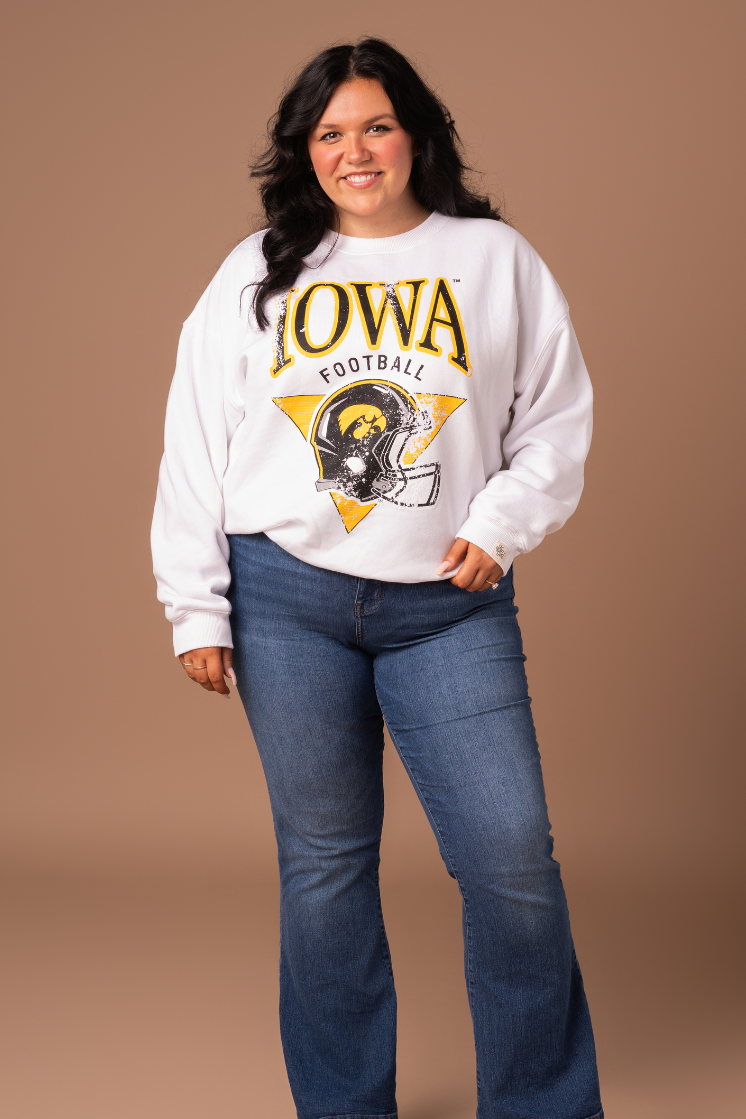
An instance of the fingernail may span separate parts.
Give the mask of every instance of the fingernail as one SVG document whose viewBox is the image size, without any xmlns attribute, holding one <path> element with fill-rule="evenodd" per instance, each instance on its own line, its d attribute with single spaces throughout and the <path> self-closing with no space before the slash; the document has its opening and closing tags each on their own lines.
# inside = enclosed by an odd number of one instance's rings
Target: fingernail
<svg viewBox="0 0 746 1119">
<path fill-rule="evenodd" d="M 231 666 L 227 671 L 227 675 L 233 684 L 233 685 L 237 687 L 237 681 L 235 673 Z"/>
<path fill-rule="evenodd" d="M 440 576 L 450 569 L 451 565 L 447 559 L 440 566 L 437 570 L 436 575 Z"/>
</svg>

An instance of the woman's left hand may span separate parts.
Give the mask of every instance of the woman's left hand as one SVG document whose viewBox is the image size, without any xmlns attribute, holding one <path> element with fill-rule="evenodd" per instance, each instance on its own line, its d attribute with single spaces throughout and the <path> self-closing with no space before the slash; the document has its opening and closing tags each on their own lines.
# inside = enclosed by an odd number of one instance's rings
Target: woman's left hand
<svg viewBox="0 0 746 1119">
<path fill-rule="evenodd" d="M 473 543 L 457 538 L 436 574 L 441 575 L 462 563 L 458 573 L 449 581 L 454 585 L 470 592 L 480 592 L 488 589 L 502 577 L 504 572 L 488 553 Z"/>
</svg>

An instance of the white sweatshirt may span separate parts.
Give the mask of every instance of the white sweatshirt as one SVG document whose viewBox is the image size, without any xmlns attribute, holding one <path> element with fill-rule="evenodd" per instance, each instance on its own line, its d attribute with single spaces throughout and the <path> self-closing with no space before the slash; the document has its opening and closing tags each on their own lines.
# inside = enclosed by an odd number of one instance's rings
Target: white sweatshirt
<svg viewBox="0 0 746 1119">
<path fill-rule="evenodd" d="M 206 646 L 232 646 L 227 589 L 230 583 L 228 534 L 263 533 L 292 555 L 315 566 L 370 579 L 405 582 L 431 581 L 457 536 L 477 544 L 507 571 L 515 556 L 531 550 L 566 521 L 578 504 L 591 431 L 592 390 L 561 290 L 538 255 L 516 230 L 493 220 L 451 218 L 435 213 L 414 230 L 390 238 L 364 239 L 328 234 L 306 263 L 290 293 L 267 304 L 273 326 L 260 332 L 250 314 L 252 284 L 265 273 L 260 233 L 246 239 L 226 259 L 183 327 L 169 400 L 152 539 L 158 594 L 174 627 L 175 653 Z"/>
</svg>

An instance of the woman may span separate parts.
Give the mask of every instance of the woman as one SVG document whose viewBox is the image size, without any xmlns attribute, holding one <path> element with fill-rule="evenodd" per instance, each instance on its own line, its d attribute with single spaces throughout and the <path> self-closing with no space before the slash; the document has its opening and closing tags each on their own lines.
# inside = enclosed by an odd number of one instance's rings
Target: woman
<svg viewBox="0 0 746 1119">
<path fill-rule="evenodd" d="M 324 51 L 305 68 L 280 104 L 267 154 L 257 168 L 268 227 L 231 252 L 183 328 L 169 406 L 153 537 L 159 595 L 175 628 L 175 651 L 191 680 L 226 697 L 236 682 L 261 755 L 272 803 L 281 875 L 281 1028 L 288 1073 L 300 1119 L 395 1117 L 395 994 L 378 890 L 384 717 L 462 894 L 467 981 L 476 1043 L 480 1119 L 597 1119 L 602 1116 L 591 1027 L 548 822 L 513 595 L 512 561 L 562 525 L 578 503 L 590 433 L 591 390 L 562 294 L 540 258 L 485 200 L 467 189 L 453 121 L 403 56 L 383 41 L 369 40 Z"/>
</svg>

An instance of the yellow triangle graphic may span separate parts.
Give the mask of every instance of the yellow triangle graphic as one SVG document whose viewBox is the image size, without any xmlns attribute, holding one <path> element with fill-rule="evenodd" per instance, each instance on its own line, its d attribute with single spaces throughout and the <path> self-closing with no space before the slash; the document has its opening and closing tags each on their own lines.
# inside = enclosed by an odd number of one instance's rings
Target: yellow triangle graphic
<svg viewBox="0 0 746 1119">
<path fill-rule="evenodd" d="M 353 500 L 332 491 L 330 494 L 342 519 L 348 533 L 373 509 L 376 507 L 376 503 L 362 505 Z"/>
<path fill-rule="evenodd" d="M 431 442 L 452 413 L 464 402 L 464 398 L 460 398 L 428 393 L 416 393 L 419 406 L 429 414 L 432 422 L 432 428 L 426 432 L 415 435 L 411 438 L 403 455 L 401 461 L 404 466 L 413 464 Z"/>
<path fill-rule="evenodd" d="M 313 415 L 319 403 L 324 399 L 324 395 L 301 395 L 282 398 L 273 398 L 273 402 L 294 422 L 303 435 L 307 439 Z"/>
</svg>

